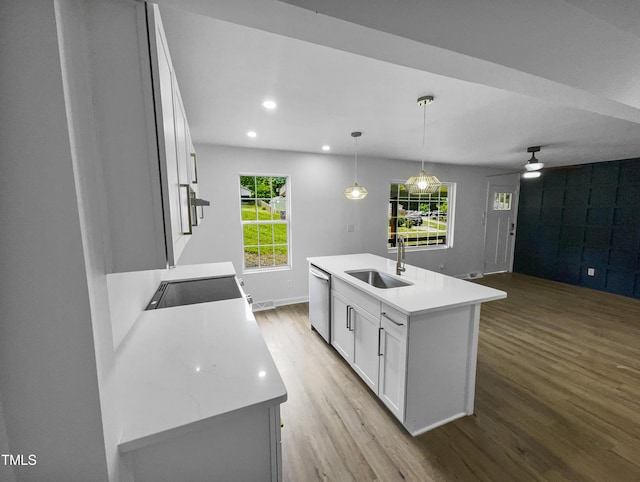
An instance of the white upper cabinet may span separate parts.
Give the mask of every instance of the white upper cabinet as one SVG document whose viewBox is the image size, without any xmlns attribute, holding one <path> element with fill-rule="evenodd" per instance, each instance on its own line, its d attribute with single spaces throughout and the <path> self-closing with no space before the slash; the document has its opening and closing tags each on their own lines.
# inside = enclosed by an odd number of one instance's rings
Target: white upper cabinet
<svg viewBox="0 0 640 482">
<path fill-rule="evenodd" d="M 172 266 L 176 264 L 193 232 L 193 227 L 198 225 L 198 215 L 196 205 L 197 192 L 195 155 L 184 108 L 157 5 L 147 4 L 152 81 L 159 152 L 162 203 L 164 207 L 165 235 L 167 242 L 167 257 L 168 265 Z"/>
</svg>

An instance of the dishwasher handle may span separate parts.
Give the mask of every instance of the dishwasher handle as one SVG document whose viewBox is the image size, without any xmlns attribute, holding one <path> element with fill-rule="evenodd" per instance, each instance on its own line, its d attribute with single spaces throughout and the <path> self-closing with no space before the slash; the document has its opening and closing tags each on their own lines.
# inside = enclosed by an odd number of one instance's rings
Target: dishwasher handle
<svg viewBox="0 0 640 482">
<path fill-rule="evenodd" d="M 330 279 L 328 275 L 316 269 L 313 269 L 316 267 L 310 266 L 309 271 L 309 273 L 315 277 L 328 282 Z"/>
</svg>

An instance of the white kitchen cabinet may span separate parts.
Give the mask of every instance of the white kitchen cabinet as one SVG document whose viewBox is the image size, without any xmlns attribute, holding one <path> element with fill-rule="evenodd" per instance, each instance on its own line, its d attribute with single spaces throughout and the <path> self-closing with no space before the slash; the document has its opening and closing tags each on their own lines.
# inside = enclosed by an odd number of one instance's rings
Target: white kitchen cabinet
<svg viewBox="0 0 640 482">
<path fill-rule="evenodd" d="M 406 354 L 408 321 L 407 317 L 394 313 L 387 307 L 383 306 L 381 316 L 380 334 L 379 383 L 378 396 L 387 407 L 400 421 L 404 420 L 406 386 L 406 371 L 407 359 Z"/>
<path fill-rule="evenodd" d="M 186 117 L 167 42 L 157 6 L 148 5 L 149 37 L 152 82 L 153 88 L 158 144 L 162 202 L 164 210 L 166 248 L 168 265 L 173 267 L 177 262 L 192 234 L 197 221 L 196 216 L 194 184 L 194 170 L 192 166 L 195 156 Z"/>
<path fill-rule="evenodd" d="M 196 178 L 193 166 L 195 155 L 186 116 L 157 6 L 141 2 L 124 2 L 118 8 L 134 10 L 136 22 L 118 24 L 118 29 L 102 29 L 91 44 L 92 81 L 98 152 L 102 169 L 102 184 L 96 193 L 102 215 L 108 224 L 108 234 L 105 238 L 105 266 L 108 273 L 161 269 L 175 265 L 194 231 L 195 221 Z M 114 51 L 137 42 L 138 48 L 118 52 L 118 62 L 113 62 Z"/>
<path fill-rule="evenodd" d="M 332 289 L 331 302 L 332 311 L 331 322 L 331 344 L 338 352 L 341 356 L 351 364 L 353 359 L 353 335 L 350 328 L 349 321 L 349 301 L 343 295 Z"/>
<path fill-rule="evenodd" d="M 380 321 L 379 316 L 380 303 L 373 298 L 358 292 L 339 280 L 333 280 L 332 298 L 331 341 L 332 346 L 347 360 L 354 370 L 376 394 L 377 393 L 378 381 L 378 368 L 379 364 L 378 347 Z"/>
<path fill-rule="evenodd" d="M 350 307 L 351 313 L 350 319 L 354 341 L 353 360 L 352 366 L 355 371 L 376 394 L 378 391 L 379 352 L 378 354 L 380 317 L 374 316 L 356 305 Z"/>
<path fill-rule="evenodd" d="M 282 464 L 280 415 L 279 404 L 268 406 L 260 405 L 247 407 L 201 423 L 202 428 L 189 432 L 182 436 L 169 438 L 123 454 L 123 459 L 130 468 L 134 482 L 165 482 L 188 481 L 198 482 L 221 481 L 233 481 L 282 482 Z"/>
</svg>

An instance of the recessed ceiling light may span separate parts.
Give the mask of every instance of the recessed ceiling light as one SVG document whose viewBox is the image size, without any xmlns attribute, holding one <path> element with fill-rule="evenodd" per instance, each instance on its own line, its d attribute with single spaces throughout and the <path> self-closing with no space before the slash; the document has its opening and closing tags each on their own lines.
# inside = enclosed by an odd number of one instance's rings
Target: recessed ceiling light
<svg viewBox="0 0 640 482">
<path fill-rule="evenodd" d="M 272 100 L 265 100 L 262 105 L 267 109 L 271 110 L 276 108 L 277 106 L 276 102 Z"/>
<path fill-rule="evenodd" d="M 331 149 L 329 145 L 323 145 L 322 148 L 323 151 L 329 151 Z"/>
<path fill-rule="evenodd" d="M 254 131 L 249 131 L 248 133 L 247 131 L 247 136 L 251 138 L 255 138 L 257 135 L 258 134 Z"/>
</svg>

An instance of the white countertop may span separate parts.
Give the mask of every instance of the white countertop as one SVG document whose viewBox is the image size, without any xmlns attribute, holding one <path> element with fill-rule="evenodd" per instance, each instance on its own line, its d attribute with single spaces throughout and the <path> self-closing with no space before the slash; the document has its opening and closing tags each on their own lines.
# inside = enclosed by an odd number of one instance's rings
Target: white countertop
<svg viewBox="0 0 640 482">
<path fill-rule="evenodd" d="M 371 254 L 345 255 L 306 258 L 308 262 L 320 268 L 341 280 L 365 292 L 408 315 L 417 314 L 506 298 L 507 294 L 502 291 L 476 284 L 410 265 L 406 265 L 406 271 L 400 276 L 396 276 L 396 261 Z M 414 283 L 409 286 L 385 289 L 377 288 L 346 273 L 349 270 L 374 269 L 385 273 L 393 277 Z"/>
<path fill-rule="evenodd" d="M 200 428 L 214 417 L 257 404 L 275 405 L 284 402 L 287 397 L 286 389 L 256 322 L 250 307 L 244 298 L 143 311 L 116 353 L 116 358 L 124 430 L 119 445 L 120 452 L 130 451 L 187 431 Z M 231 263 L 213 263 L 200 265 L 180 266 L 162 273 L 161 279 L 183 279 L 236 274 Z"/>
</svg>

